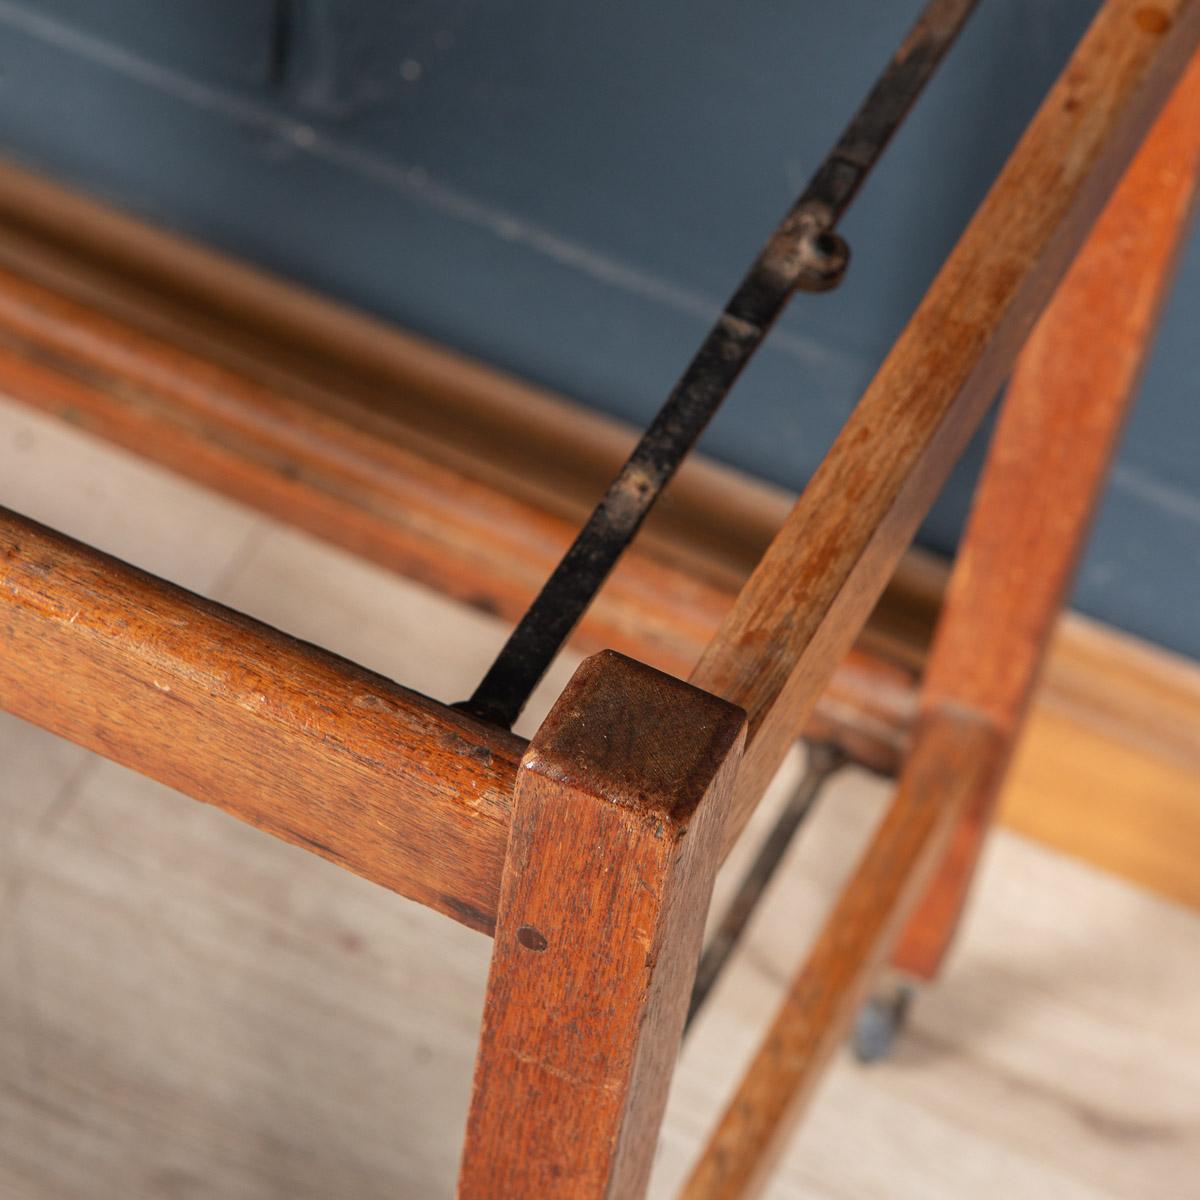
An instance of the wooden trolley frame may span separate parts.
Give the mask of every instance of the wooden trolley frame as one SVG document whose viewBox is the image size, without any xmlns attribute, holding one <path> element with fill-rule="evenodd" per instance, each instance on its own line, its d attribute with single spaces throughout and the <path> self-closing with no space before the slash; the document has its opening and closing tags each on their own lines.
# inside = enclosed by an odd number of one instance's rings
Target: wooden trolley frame
<svg viewBox="0 0 1200 1200">
<path fill-rule="evenodd" d="M 694 1200 L 752 1196 L 888 956 L 905 972 L 932 977 L 952 936 L 999 785 L 1145 356 L 1194 200 L 1200 149 L 1199 0 L 1108 0 L 817 472 L 739 589 L 738 553 L 691 554 L 671 538 L 670 514 L 629 554 L 577 633 L 593 649 L 531 740 L 407 689 L 6 511 L 0 520 L 0 706 L 495 938 L 459 1191 L 461 1197 L 640 1197 L 645 1190 L 693 983 L 714 876 L 792 743 L 803 732 L 900 779 L 889 809 L 818 937 L 682 1195 Z M 455 595 L 516 617 L 569 536 L 570 514 L 497 471 L 468 485 L 424 445 L 439 441 L 433 427 L 399 441 L 385 409 L 368 410 L 387 380 L 311 375 L 303 395 L 255 364 L 254 332 L 193 323 L 99 261 L 71 268 L 11 224 L 0 248 L 0 389 Z M 903 553 L 964 445 L 1009 374 L 1013 374 L 918 692 L 911 689 L 918 657 L 896 650 L 895 622 L 872 612 L 889 582 L 911 598 L 921 571 Z M 705 491 L 701 465 L 676 485 L 682 509 Z"/>
</svg>

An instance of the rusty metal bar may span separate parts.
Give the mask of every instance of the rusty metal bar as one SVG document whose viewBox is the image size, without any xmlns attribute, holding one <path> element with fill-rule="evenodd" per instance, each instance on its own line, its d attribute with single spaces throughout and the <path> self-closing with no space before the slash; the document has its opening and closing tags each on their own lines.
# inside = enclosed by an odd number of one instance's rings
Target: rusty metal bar
<svg viewBox="0 0 1200 1200">
<path fill-rule="evenodd" d="M 837 285 L 848 262 L 848 249 L 834 229 L 979 0 L 930 0 L 835 146 L 767 242 L 656 417 L 509 639 L 471 698 L 459 706 L 488 721 L 510 727 L 677 468 L 690 451 L 796 289 L 821 291 Z"/>
</svg>

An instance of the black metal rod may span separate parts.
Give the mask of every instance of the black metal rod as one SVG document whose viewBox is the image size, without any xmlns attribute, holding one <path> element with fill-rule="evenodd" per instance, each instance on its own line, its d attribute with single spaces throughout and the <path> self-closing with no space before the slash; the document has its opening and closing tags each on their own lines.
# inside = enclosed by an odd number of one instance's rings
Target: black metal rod
<svg viewBox="0 0 1200 1200">
<path fill-rule="evenodd" d="M 833 230 L 979 0 L 930 0 L 836 145 L 767 242 L 681 378 L 575 540 L 513 632 L 471 699 L 459 706 L 486 720 L 510 728 L 686 454 L 690 451 L 796 289 L 823 291 L 838 283 L 848 262 L 848 248 Z"/>
<path fill-rule="evenodd" d="M 695 978 L 685 1028 L 685 1034 L 707 999 L 738 944 L 758 903 L 783 859 L 797 831 L 810 812 L 817 796 L 828 779 L 847 762 L 845 755 L 835 747 L 824 744 L 810 744 L 805 771 L 770 834 L 764 842 L 718 926 L 704 949 Z"/>
</svg>

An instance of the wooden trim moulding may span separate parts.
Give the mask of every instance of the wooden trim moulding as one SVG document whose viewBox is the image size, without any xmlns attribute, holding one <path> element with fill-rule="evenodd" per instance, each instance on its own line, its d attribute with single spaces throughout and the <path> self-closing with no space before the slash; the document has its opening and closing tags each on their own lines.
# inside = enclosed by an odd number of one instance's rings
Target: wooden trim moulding
<svg viewBox="0 0 1200 1200">
<path fill-rule="evenodd" d="M 1029 719 L 1001 794 L 999 820 L 1014 831 L 1200 911 L 1200 695 L 1200 666 L 1073 613 L 1059 623 Z"/>
</svg>

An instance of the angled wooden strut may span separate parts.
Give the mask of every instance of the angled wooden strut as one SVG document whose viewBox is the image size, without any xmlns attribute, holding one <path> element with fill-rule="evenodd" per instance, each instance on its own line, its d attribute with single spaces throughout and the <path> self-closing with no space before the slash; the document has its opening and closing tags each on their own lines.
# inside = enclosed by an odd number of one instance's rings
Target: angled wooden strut
<svg viewBox="0 0 1200 1200">
<path fill-rule="evenodd" d="M 927 979 L 936 974 L 950 945 L 1012 752 L 1127 414 L 1132 405 L 1200 189 L 1200 56 L 1196 57 L 1174 93 L 1021 354 L 1001 412 L 948 589 L 922 691 L 923 708 L 953 705 L 971 710 L 996 728 L 1006 747 L 957 822 L 945 859 L 895 949 L 894 964 L 903 971 Z"/>
<path fill-rule="evenodd" d="M 529 745 L 519 774 L 458 1195 L 464 1200 L 510 1197 L 631 1200 L 644 1194 L 684 1023 L 732 787 L 744 736 L 744 717 L 739 709 L 612 651 L 586 659 Z"/>
<path fill-rule="evenodd" d="M 825 1067 L 842 1043 L 870 983 L 873 971 L 880 966 L 905 914 L 916 901 L 948 833 L 947 807 L 964 805 L 990 771 L 999 741 L 985 724 L 962 714 L 939 714 L 918 724 L 912 750 L 891 807 L 823 928 L 681 1194 L 681 1200 L 739 1200 L 760 1195 L 785 1145 L 787 1137 L 818 1085 Z"/>
<path fill-rule="evenodd" d="M 627 432 L 614 423 L 382 328 L 350 326 L 340 358 L 312 346 L 318 331 L 303 327 L 306 356 L 255 328 L 238 307 L 240 269 L 168 241 L 167 266 L 207 278 L 194 259 L 229 284 L 228 292 L 185 303 L 169 289 L 179 281 L 140 276 L 146 264 L 95 263 L 95 244 L 63 249 L 67 221 L 81 223 L 102 246 L 133 238 L 128 222 L 72 203 L 52 229 L 29 231 L 22 223 L 66 201 L 45 184 L 23 199 L 19 220 L 3 205 L 14 173 L 0 166 L 0 392 L 64 421 L 492 615 L 516 620 L 567 545 L 595 490 L 627 450 Z M 690 671 L 788 507 L 785 494 L 707 462 L 686 463 L 642 544 L 632 547 L 581 626 L 576 643 L 582 651 L 614 648 L 678 675 Z M 883 607 L 812 716 L 810 735 L 839 743 L 876 770 L 895 770 L 907 733 L 908 708 L 881 703 L 881 691 L 909 693 L 930 622 L 930 567 L 914 554 L 898 573 Z M 281 324 L 290 310 L 279 300 L 268 311 Z M 393 343 L 394 364 L 379 348 Z"/>
<path fill-rule="evenodd" d="M 1200 15 L 1195 4 L 1156 8 L 1108 0 L 925 301 L 804 496 L 769 557 L 775 596 L 765 573 L 751 582 L 745 611 L 734 615 L 708 669 L 697 676 L 749 705 L 752 725 L 745 763 L 759 762 L 739 784 L 736 818 L 755 801 L 761 772 L 774 760 L 786 721 L 799 719 L 828 666 L 825 656 L 845 635 L 840 623 L 875 587 L 874 568 L 900 526 L 911 529 L 912 507 L 943 474 L 937 443 L 961 445 L 967 414 L 992 390 L 1020 346 L 1019 332 L 1043 306 L 1100 195 L 1089 170 L 1109 179 L 1138 129 L 1125 120 L 1131 109 L 1147 125 L 1155 110 L 1146 93 L 1160 100 L 1200 41 Z M 943 852 L 956 822 L 993 784 L 1010 749 L 1005 731 L 988 712 L 931 690 L 917 724 L 913 747 L 891 806 L 817 939 L 681 1195 L 687 1200 L 745 1200 L 759 1194 L 780 1150 Z M 1031 249 L 1004 213 L 1040 225 L 1033 205 L 1048 176 L 1075 194 L 1045 200 L 1067 228 L 1040 227 Z M 1030 685 L 1024 627 L 995 628 L 987 635 L 1020 659 L 1009 695 L 1024 695 Z M 1044 160 L 1071 124 L 1073 153 L 1055 174 Z M 870 474 L 861 456 L 879 438 L 897 447 L 876 459 L 877 475 Z M 1101 411 L 1094 455 L 1103 463 L 1113 421 Z M 994 222 L 1009 231 L 1008 243 L 989 245 L 979 236 Z M 944 320 L 951 343 L 941 349 L 926 320 Z M 953 304 L 986 324 L 968 337 Z M 804 610 L 790 621 L 781 610 L 785 598 L 805 597 Z M 1056 561 L 1047 588 L 1061 590 L 1067 567 Z M 1011 669 L 1002 650 L 988 660 L 999 675 Z M 840 492 L 856 502 L 824 517 Z M 777 550 L 796 549 L 795 568 Z M 1182 41 L 1165 47 L 1161 39 L 1175 31 Z M 868 511 L 870 526 L 860 526 L 859 507 Z"/>
<path fill-rule="evenodd" d="M 727 841 L 736 838 L 870 609 L 960 453 L 1015 362 L 1016 356 L 1120 175 L 1200 40 L 1200 1 L 1180 0 L 1149 6 L 1136 0 L 1107 0 L 918 308 L 741 593 L 691 677 L 696 685 L 745 707 L 751 724 Z"/>
</svg>

